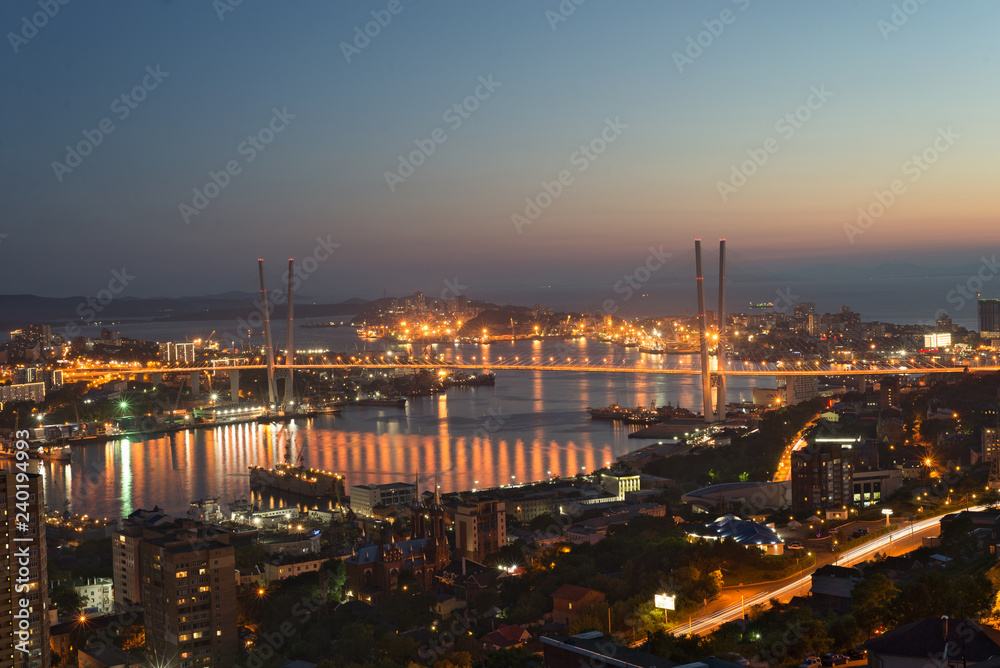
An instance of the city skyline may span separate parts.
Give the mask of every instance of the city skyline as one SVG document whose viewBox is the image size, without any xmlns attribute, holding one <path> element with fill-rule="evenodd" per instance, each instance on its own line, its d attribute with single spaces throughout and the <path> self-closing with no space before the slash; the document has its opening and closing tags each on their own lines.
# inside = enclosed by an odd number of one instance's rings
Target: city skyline
<svg viewBox="0 0 1000 668">
<path fill-rule="evenodd" d="M 278 9 L 223 2 L 196 8 L 173 3 L 106 9 L 61 5 L 37 27 L 35 2 L 5 7 L 0 20 L 8 29 L 9 84 L 1 94 L 14 112 L 4 144 L 9 217 L 0 246 L 4 292 L 57 296 L 91 294 L 105 286 L 112 270 L 137 268 L 125 296 L 176 296 L 248 289 L 254 260 L 263 253 L 270 264 L 329 248 L 332 261 L 321 263 L 308 291 L 334 300 L 424 290 L 454 277 L 486 291 L 588 282 L 609 286 L 657 245 L 687 249 L 690 237 L 726 238 L 753 261 L 805 271 L 819 262 L 873 268 L 890 261 L 941 266 L 979 264 L 991 220 L 989 160 L 998 147 L 986 124 L 993 96 L 982 84 L 996 68 L 992 30 L 998 10 L 988 3 L 968 3 L 957 12 L 933 4 L 875 3 L 850 7 L 736 2 L 637 5 L 631 14 L 597 4 L 420 5 L 403 0 L 346 7 L 315 4 Z M 37 254 L 46 256 L 51 270 L 37 273 Z"/>
</svg>

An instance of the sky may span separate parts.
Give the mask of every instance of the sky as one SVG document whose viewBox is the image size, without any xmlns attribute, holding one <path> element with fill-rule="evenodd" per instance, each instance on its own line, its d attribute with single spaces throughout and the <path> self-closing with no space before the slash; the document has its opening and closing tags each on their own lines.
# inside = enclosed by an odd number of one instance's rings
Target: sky
<svg viewBox="0 0 1000 668">
<path fill-rule="evenodd" d="M 93 295 L 122 273 L 130 296 L 183 296 L 255 289 L 258 257 L 276 278 L 292 256 L 304 267 L 304 292 L 331 299 L 445 291 L 449 282 L 472 294 L 543 285 L 608 287 L 659 248 L 678 254 L 690 250 L 693 238 L 727 238 L 730 249 L 772 270 L 806 270 L 819 262 L 872 267 L 888 261 L 935 265 L 978 263 L 997 229 L 998 81 L 998 3 L 987 1 L 844 2 L 513 0 L 487 2 L 329 1 L 102 2 L 9 0 L 0 7 L 0 97 L 5 121 L 0 128 L 0 294 Z"/>
</svg>

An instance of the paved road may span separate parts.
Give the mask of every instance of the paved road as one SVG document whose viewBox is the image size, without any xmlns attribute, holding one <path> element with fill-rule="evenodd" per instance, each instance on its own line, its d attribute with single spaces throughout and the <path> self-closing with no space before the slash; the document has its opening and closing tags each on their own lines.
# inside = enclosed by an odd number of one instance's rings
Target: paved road
<svg viewBox="0 0 1000 668">
<path fill-rule="evenodd" d="M 919 547 L 923 538 L 938 535 L 942 515 L 909 523 L 893 532 L 871 540 L 860 546 L 842 553 L 817 552 L 817 564 L 804 572 L 776 582 L 727 588 L 697 615 L 671 630 L 676 636 L 691 633 L 700 635 L 710 632 L 722 624 L 742 618 L 744 610 L 756 604 L 767 604 L 772 597 L 786 602 L 794 596 L 807 594 L 811 586 L 811 572 L 824 565 L 833 564 L 848 566 L 868 560 L 878 551 L 898 555 Z M 986 507 L 976 507 L 969 510 L 981 510 Z"/>
</svg>

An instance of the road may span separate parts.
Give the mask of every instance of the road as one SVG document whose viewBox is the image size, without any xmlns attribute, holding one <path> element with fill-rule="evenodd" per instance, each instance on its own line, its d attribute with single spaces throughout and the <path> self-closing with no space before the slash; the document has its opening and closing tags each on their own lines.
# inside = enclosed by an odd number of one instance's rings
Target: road
<svg viewBox="0 0 1000 668">
<path fill-rule="evenodd" d="M 675 635 L 695 634 L 700 635 L 710 632 L 722 624 L 742 618 L 744 611 L 757 604 L 767 604 L 772 597 L 786 602 L 794 596 L 807 594 L 811 586 L 811 574 L 818 568 L 828 564 L 849 566 L 868 560 L 877 552 L 900 554 L 920 546 L 923 538 L 938 535 L 942 515 L 916 521 L 886 535 L 873 539 L 862 545 L 841 553 L 817 552 L 817 565 L 801 573 L 776 582 L 725 588 L 716 599 L 699 613 L 670 631 Z M 983 510 L 985 505 L 968 510 Z"/>
</svg>

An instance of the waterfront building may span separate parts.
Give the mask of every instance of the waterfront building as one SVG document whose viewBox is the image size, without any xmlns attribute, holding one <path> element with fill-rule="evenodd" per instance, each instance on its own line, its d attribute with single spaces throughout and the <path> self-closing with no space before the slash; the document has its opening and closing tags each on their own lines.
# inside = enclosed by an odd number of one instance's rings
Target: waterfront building
<svg viewBox="0 0 1000 668">
<path fill-rule="evenodd" d="M 354 485 L 350 487 L 350 508 L 357 515 L 368 517 L 375 517 L 375 507 L 384 507 L 404 505 L 410 504 L 414 500 L 417 486 L 403 482 L 381 484 Z"/>
</svg>

